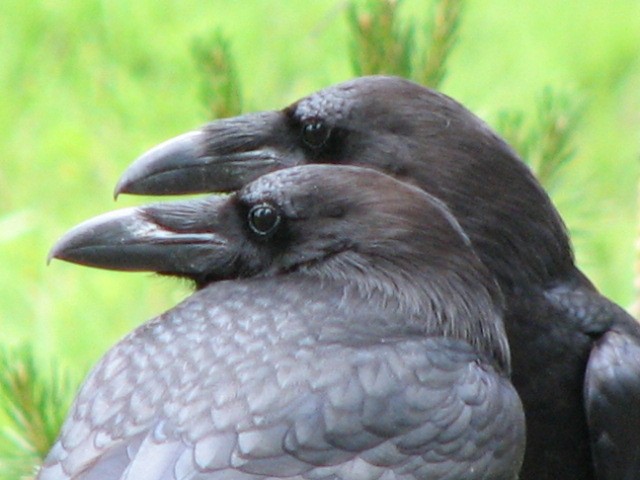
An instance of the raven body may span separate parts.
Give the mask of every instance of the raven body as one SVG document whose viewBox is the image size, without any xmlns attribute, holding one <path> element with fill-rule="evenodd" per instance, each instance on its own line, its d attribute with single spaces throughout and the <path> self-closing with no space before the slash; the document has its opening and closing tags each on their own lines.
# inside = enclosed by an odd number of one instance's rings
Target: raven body
<svg viewBox="0 0 640 480">
<path fill-rule="evenodd" d="M 365 77 L 320 90 L 280 111 L 256 113 L 220 120 L 161 145 L 141 157 L 121 178 L 115 193 L 174 194 L 235 190 L 264 172 L 299 164 L 326 163 L 357 165 L 378 169 L 419 187 L 444 201 L 459 221 L 482 261 L 496 277 L 506 298 L 505 324 L 513 358 L 512 380 L 523 401 L 527 417 L 527 447 L 521 479 L 607 480 L 640 478 L 640 325 L 622 309 L 601 295 L 575 265 L 570 243 L 562 221 L 543 189 L 513 150 L 482 121 L 450 98 L 407 81 L 390 77 Z"/>
<path fill-rule="evenodd" d="M 351 167 L 313 165 L 288 169 L 263 176 L 232 195 L 132 208 L 99 217 L 72 230 L 51 250 L 54 257 L 93 266 L 126 270 L 150 270 L 194 279 L 202 288 L 175 308 L 134 330 L 103 358 L 82 386 L 59 438 L 37 478 L 41 480 L 123 480 L 396 479 L 516 479 L 524 452 L 524 417 L 520 401 L 508 378 L 509 353 L 501 317 L 502 299 L 496 282 L 475 254 L 461 228 L 442 203 L 422 191 L 373 170 Z"/>
</svg>

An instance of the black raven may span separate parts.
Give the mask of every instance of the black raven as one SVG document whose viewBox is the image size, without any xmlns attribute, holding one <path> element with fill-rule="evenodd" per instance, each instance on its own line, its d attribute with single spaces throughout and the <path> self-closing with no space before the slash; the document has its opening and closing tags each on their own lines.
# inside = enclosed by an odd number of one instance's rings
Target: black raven
<svg viewBox="0 0 640 480">
<path fill-rule="evenodd" d="M 602 296 L 576 266 L 565 227 L 550 199 L 514 151 L 482 121 L 451 98 L 405 80 L 391 77 L 364 77 L 321 90 L 280 111 L 256 113 L 217 121 L 161 145 L 139 158 L 123 176 L 116 189 L 116 193 L 170 194 L 231 191 L 267 171 L 300 164 L 317 163 L 349 164 L 375 168 L 418 186 L 445 202 L 468 234 L 477 253 L 498 280 L 507 300 L 505 322 L 513 359 L 513 382 L 523 401 L 527 418 L 527 448 L 521 478 L 527 480 L 640 479 L 640 325 L 622 309 Z"/>
<path fill-rule="evenodd" d="M 515 479 L 524 455 L 525 421 L 519 398 L 508 378 L 509 352 L 501 318 L 502 298 L 496 282 L 475 254 L 459 225 L 443 204 L 421 190 L 373 170 L 346 166 L 310 165 L 270 173 L 230 195 L 126 209 L 90 220 L 68 233 L 52 250 L 51 256 L 83 264 L 123 270 L 150 270 L 186 277 L 207 285 L 181 304 L 135 330 L 112 349 L 86 379 L 59 437 L 37 479 L 120 480 L 397 479 Z"/>
</svg>

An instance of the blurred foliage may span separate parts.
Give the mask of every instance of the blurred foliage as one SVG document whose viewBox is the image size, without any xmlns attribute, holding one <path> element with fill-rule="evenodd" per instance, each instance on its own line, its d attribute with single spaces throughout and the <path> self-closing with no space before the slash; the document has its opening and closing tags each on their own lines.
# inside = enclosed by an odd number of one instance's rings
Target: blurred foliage
<svg viewBox="0 0 640 480">
<path fill-rule="evenodd" d="M 447 69 L 447 60 L 458 38 L 458 31 L 464 4 L 464 0 L 440 0 L 435 3 L 429 34 L 428 53 L 422 56 L 421 68 L 417 68 L 415 80 L 425 85 L 436 88 L 443 82 Z"/>
<path fill-rule="evenodd" d="M 411 24 L 407 26 L 401 26 L 397 20 L 397 10 L 400 0 L 369 0 L 361 12 L 355 2 L 349 3 L 348 16 L 350 25 L 353 32 L 352 53 L 353 70 L 357 76 L 376 74 L 383 74 L 396 75 L 410 78 L 412 73 L 412 56 L 415 38 L 415 26 Z"/>
<path fill-rule="evenodd" d="M 234 61 L 231 54 L 230 42 L 217 30 L 211 37 L 203 38 L 197 38 L 193 43 L 192 53 L 195 58 L 197 67 L 201 70 L 202 82 L 201 92 L 202 100 L 210 113 L 211 119 L 236 116 L 241 113 L 241 90 Z"/>
<path fill-rule="evenodd" d="M 348 10 L 348 21 L 353 38 L 351 52 L 353 70 L 356 75 L 386 74 L 401 76 L 433 88 L 438 88 L 444 79 L 447 69 L 447 60 L 456 42 L 464 4 L 464 0 L 436 0 L 433 4 L 433 14 L 427 22 L 399 20 L 399 8 L 402 0 L 369 0 L 361 7 L 355 2 L 350 2 Z M 423 33 L 426 38 L 426 43 L 417 42 L 416 32 Z"/>
<path fill-rule="evenodd" d="M 633 297 L 633 238 L 635 234 L 640 111 L 640 4 L 635 0 L 591 0 L 588 10 L 577 0 L 560 3 L 545 0 L 525 5 L 505 0 L 374 0 L 325 0 L 305 3 L 249 1 L 179 2 L 72 0 L 20 2 L 0 1 L 0 87 L 6 95 L 0 105 L 0 147 L 4 153 L 0 171 L 0 292 L 0 330 L 7 345 L 31 344 L 39 361 L 27 350 L 5 350 L 0 356 L 0 428 L 0 478 L 16 478 L 47 450 L 70 399 L 62 371 L 83 372 L 127 330 L 183 299 L 189 290 L 168 279 L 150 281 L 148 275 L 122 275 L 57 263 L 45 271 L 46 252 L 56 238 L 75 223 L 114 207 L 110 195 L 119 174 L 141 152 L 165 139 L 193 128 L 211 118 L 234 115 L 240 111 L 278 108 L 314 90 L 359 74 L 382 73 L 398 74 L 446 92 L 494 125 L 516 148 L 548 186 L 575 239 L 578 262 L 604 293 L 627 306 Z M 60 366 L 42 368 L 42 358 L 60 358 Z M 139 199 L 123 198 L 125 205 L 139 203 Z M 538 98 L 533 93 L 550 84 Z"/>
<path fill-rule="evenodd" d="M 496 128 L 530 166 L 542 184 L 549 190 L 556 188 L 557 173 L 576 155 L 576 147 L 573 139 L 579 124 L 581 109 L 576 99 L 565 93 L 559 93 L 548 87 L 543 90 L 536 104 L 536 110 L 533 114 L 522 111 L 504 110 L 499 113 Z"/>
<path fill-rule="evenodd" d="M 35 465 L 39 464 L 48 452 L 57 436 L 75 391 L 75 384 L 61 369 L 52 364 L 46 369 L 36 363 L 32 350 L 26 347 L 19 349 L 8 349 L 0 346 L 0 418 L 6 419 L 0 431 L 0 478 L 14 479 L 25 478 L 32 473 Z"/>
</svg>

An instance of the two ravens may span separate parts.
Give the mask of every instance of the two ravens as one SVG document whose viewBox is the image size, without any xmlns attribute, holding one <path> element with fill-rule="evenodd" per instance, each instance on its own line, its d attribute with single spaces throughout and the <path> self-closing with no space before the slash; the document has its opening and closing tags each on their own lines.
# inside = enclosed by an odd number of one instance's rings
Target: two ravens
<svg viewBox="0 0 640 480">
<path fill-rule="evenodd" d="M 365 77 L 321 90 L 280 111 L 257 113 L 218 121 L 155 148 L 135 162 L 120 180 L 115 193 L 176 194 L 200 192 L 232 192 L 228 196 L 148 206 L 99 217 L 70 232 L 53 250 L 54 256 L 82 264 L 124 270 L 146 270 L 192 278 L 200 290 L 180 305 L 139 328 L 108 353 L 85 382 L 62 433 L 38 479 L 213 479 L 304 478 L 363 479 L 516 479 L 524 446 L 522 410 L 508 380 L 511 349 L 511 380 L 522 401 L 527 418 L 526 451 L 520 479 L 632 479 L 640 472 L 640 324 L 600 294 L 575 265 L 565 228 L 549 198 L 511 148 L 474 115 L 452 99 L 400 78 Z"/>
</svg>

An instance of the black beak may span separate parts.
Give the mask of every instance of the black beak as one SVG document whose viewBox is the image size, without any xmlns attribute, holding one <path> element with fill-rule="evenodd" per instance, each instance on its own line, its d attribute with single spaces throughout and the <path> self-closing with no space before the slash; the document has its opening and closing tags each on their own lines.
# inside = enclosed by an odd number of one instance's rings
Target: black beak
<svg viewBox="0 0 640 480">
<path fill-rule="evenodd" d="M 96 217 L 77 226 L 64 235 L 55 245 L 49 254 L 48 260 L 55 258 L 87 266 L 122 271 L 148 271 L 191 278 L 197 281 L 207 275 L 213 275 L 223 278 L 229 274 L 241 243 L 234 237 L 237 227 L 234 223 L 235 215 L 228 215 L 229 196 L 213 196 L 204 199 L 170 202 L 120 210 Z"/>
<path fill-rule="evenodd" d="M 302 162 L 303 156 L 301 152 L 290 151 L 293 143 L 288 137 L 290 133 L 284 113 L 277 111 L 246 114 L 238 117 L 215 121 L 196 131 L 184 134 L 161 144 L 142 155 L 124 172 L 115 189 L 115 197 L 122 193 L 150 195 L 172 195 L 234 191 L 268 172 L 296 165 Z"/>
</svg>

